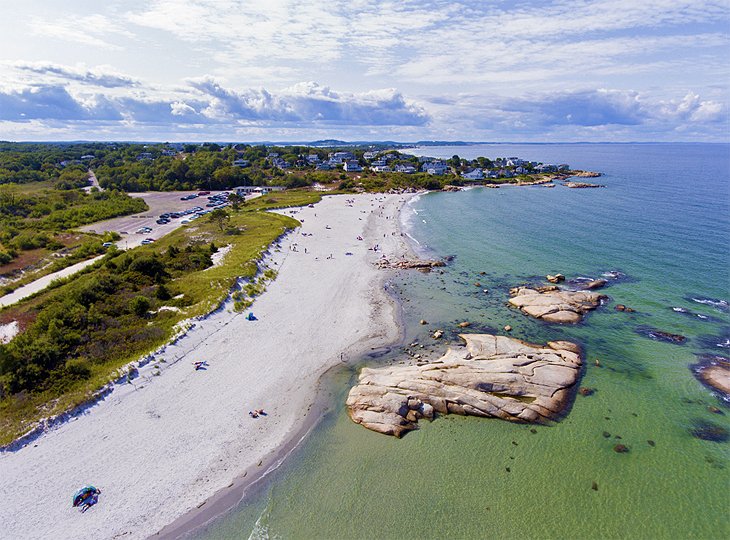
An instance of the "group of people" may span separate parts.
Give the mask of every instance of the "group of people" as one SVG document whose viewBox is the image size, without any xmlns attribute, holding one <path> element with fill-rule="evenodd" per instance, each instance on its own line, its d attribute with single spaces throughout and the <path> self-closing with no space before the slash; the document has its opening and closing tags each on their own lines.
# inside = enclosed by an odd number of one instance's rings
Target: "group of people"
<svg viewBox="0 0 730 540">
<path fill-rule="evenodd" d="M 249 416 L 253 418 L 257 418 L 260 416 L 267 416 L 266 412 L 262 409 L 256 409 L 253 411 L 249 411 Z"/>
</svg>

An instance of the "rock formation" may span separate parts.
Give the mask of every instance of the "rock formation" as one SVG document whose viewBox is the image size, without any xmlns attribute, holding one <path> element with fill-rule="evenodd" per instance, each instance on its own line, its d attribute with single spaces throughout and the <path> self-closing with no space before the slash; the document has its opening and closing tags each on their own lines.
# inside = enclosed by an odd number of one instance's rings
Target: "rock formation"
<svg viewBox="0 0 730 540">
<path fill-rule="evenodd" d="M 496 417 L 511 421 L 539 423 L 558 419 L 571 401 L 572 390 L 580 375 L 581 358 L 579 349 L 574 343 L 563 341 L 549 342 L 545 345 L 533 345 L 511 338 L 486 334 L 461 334 L 467 348 L 451 348 L 437 361 L 420 365 L 401 365 L 378 368 L 364 368 L 359 377 L 358 384 L 351 389 L 346 402 L 349 414 L 353 421 L 378 432 L 399 437 L 410 430 L 417 429 L 417 421 L 422 418 L 433 419 L 437 413 Z"/>
<path fill-rule="evenodd" d="M 519 287 L 511 289 L 509 303 L 517 307 L 525 314 L 548 322 L 559 323 L 579 323 L 585 313 L 598 307 L 605 295 L 587 291 L 574 291 L 562 290 L 555 286 L 546 286 L 544 287 Z"/>
<path fill-rule="evenodd" d="M 691 366 L 690 367 L 697 378 L 705 385 L 713 390 L 717 391 L 722 399 L 726 402 L 730 403 L 730 359 L 719 355 L 700 355 L 698 363 Z"/>
<path fill-rule="evenodd" d="M 565 281 L 565 277 L 563 274 L 557 273 L 559 274 L 552 275 L 548 274 L 546 277 L 547 281 L 551 283 L 558 283 L 564 281 Z"/>
<path fill-rule="evenodd" d="M 378 268 L 413 269 L 425 270 L 430 271 L 431 268 L 443 267 L 447 264 L 442 260 L 412 260 L 406 259 L 395 261 L 393 261 L 383 258 L 374 263 Z"/>
<path fill-rule="evenodd" d="M 565 182 L 562 184 L 566 187 L 575 189 L 590 188 L 598 188 L 605 187 L 604 185 L 588 183 L 586 182 Z"/>
<path fill-rule="evenodd" d="M 587 177 L 589 178 L 600 177 L 602 173 L 590 171 L 574 170 L 575 171 L 571 171 L 570 176 L 579 177 Z"/>
</svg>

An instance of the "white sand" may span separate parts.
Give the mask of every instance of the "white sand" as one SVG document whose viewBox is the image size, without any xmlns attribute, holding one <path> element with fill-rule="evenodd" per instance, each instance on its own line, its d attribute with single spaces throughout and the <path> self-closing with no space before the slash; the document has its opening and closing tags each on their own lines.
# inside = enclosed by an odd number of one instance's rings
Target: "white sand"
<svg viewBox="0 0 730 540">
<path fill-rule="evenodd" d="M 327 197 L 313 208 L 298 209 L 295 216 L 304 222 L 302 228 L 289 235 L 269 262 L 280 274 L 251 308 L 259 320 L 250 321 L 225 309 L 198 323 L 187 335 L 158 356 L 162 374 L 153 377 L 158 368 L 149 365 L 132 384 L 118 385 L 112 394 L 78 418 L 60 425 L 18 451 L 0 453 L 0 538 L 144 538 L 186 513 L 286 444 L 305 421 L 309 406 L 314 402 L 318 378 L 329 368 L 339 362 L 341 352 L 349 359 L 372 347 L 392 342 L 398 336 L 394 307 L 382 290 L 387 271 L 376 270 L 371 263 L 381 255 L 367 249 L 377 243 L 387 255 L 401 254 L 405 248 L 397 231 L 397 212 L 404 196 L 362 195 Z M 70 505 L 75 489 L 90 482 L 102 490 L 99 503 L 83 515 Z M 263 407 L 269 416 L 252 420 L 247 411 Z M 208 370 L 194 371 L 192 361 L 208 360 Z M 346 198 L 355 198 L 354 207 L 347 207 Z"/>
</svg>

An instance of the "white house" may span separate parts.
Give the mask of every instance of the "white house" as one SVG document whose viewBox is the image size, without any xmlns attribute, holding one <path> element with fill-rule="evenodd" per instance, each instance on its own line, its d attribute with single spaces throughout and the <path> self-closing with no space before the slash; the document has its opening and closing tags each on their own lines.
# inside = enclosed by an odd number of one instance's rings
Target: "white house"
<svg viewBox="0 0 730 540">
<path fill-rule="evenodd" d="M 461 174 L 462 178 L 472 180 L 480 180 L 484 178 L 484 175 L 482 169 L 477 168 L 467 172 Z"/>
<path fill-rule="evenodd" d="M 363 170 L 362 168 L 356 160 L 349 160 L 344 162 L 344 170 L 348 172 L 359 172 Z"/>
<path fill-rule="evenodd" d="M 248 167 L 249 165 L 249 161 L 244 159 L 237 159 L 233 161 L 233 166 L 238 167 Z"/>
<path fill-rule="evenodd" d="M 400 164 L 395 166 L 395 171 L 398 172 L 408 174 L 412 174 L 416 172 L 416 168 L 410 165 L 406 165 Z"/>
<path fill-rule="evenodd" d="M 448 166 L 443 162 L 439 161 L 425 162 L 422 167 L 422 171 L 426 172 L 431 175 L 436 175 L 440 176 L 444 174 L 448 170 Z"/>
<path fill-rule="evenodd" d="M 371 169 L 376 172 L 391 172 L 392 169 L 389 166 L 385 165 L 374 165 L 376 166 L 371 166 Z"/>
</svg>

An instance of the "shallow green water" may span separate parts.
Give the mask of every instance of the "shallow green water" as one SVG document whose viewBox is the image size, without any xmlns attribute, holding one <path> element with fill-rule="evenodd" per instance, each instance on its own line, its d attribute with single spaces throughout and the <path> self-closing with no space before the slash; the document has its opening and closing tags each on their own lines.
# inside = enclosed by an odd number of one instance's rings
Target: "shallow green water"
<svg viewBox="0 0 730 540">
<path fill-rule="evenodd" d="M 606 189 L 584 190 L 521 188 L 430 194 L 412 203 L 408 229 L 429 253 L 457 256 L 443 274 L 408 274 L 389 285 L 403 305 L 408 344 L 414 340 L 432 347 L 428 332 L 439 327 L 455 339 L 457 321 L 470 320 L 472 332 L 513 326 L 512 336 L 536 342 L 566 338 L 582 344 L 588 361 L 581 385 L 597 389 L 591 397 L 578 396 L 567 418 L 551 427 L 518 425 L 498 420 L 444 416 L 399 440 L 368 431 L 350 422 L 342 405 L 357 370 L 339 372 L 330 381 L 336 395 L 329 414 L 291 459 L 230 513 L 194 535 L 207 538 L 585 538 L 730 538 L 729 510 L 730 458 L 728 443 L 697 439 L 690 432 L 700 420 L 730 430 L 730 410 L 694 378 L 689 368 L 698 353 L 728 354 L 723 345 L 730 323 L 727 311 L 691 299 L 728 300 L 730 257 L 730 204 L 727 145 L 548 145 L 490 149 L 469 148 L 476 155 L 512 155 L 544 161 L 558 161 L 605 172 Z M 558 271 L 569 277 L 596 277 L 609 270 L 624 274 L 605 290 L 611 300 L 577 326 L 553 326 L 534 321 L 505 306 L 509 287 Z M 689 337 L 683 346 L 656 341 L 637 331 L 637 327 L 652 327 Z M 612 308 L 617 302 L 633 307 L 637 313 L 618 313 Z M 379 363 L 397 360 L 397 353 L 364 363 Z M 622 455 L 612 449 L 620 442 L 630 449 Z M 427 328 L 416 324 L 423 317 L 431 323 Z M 673 306 L 688 309 L 690 314 L 673 311 Z M 708 407 L 720 407 L 724 414 L 712 413 Z"/>
</svg>

